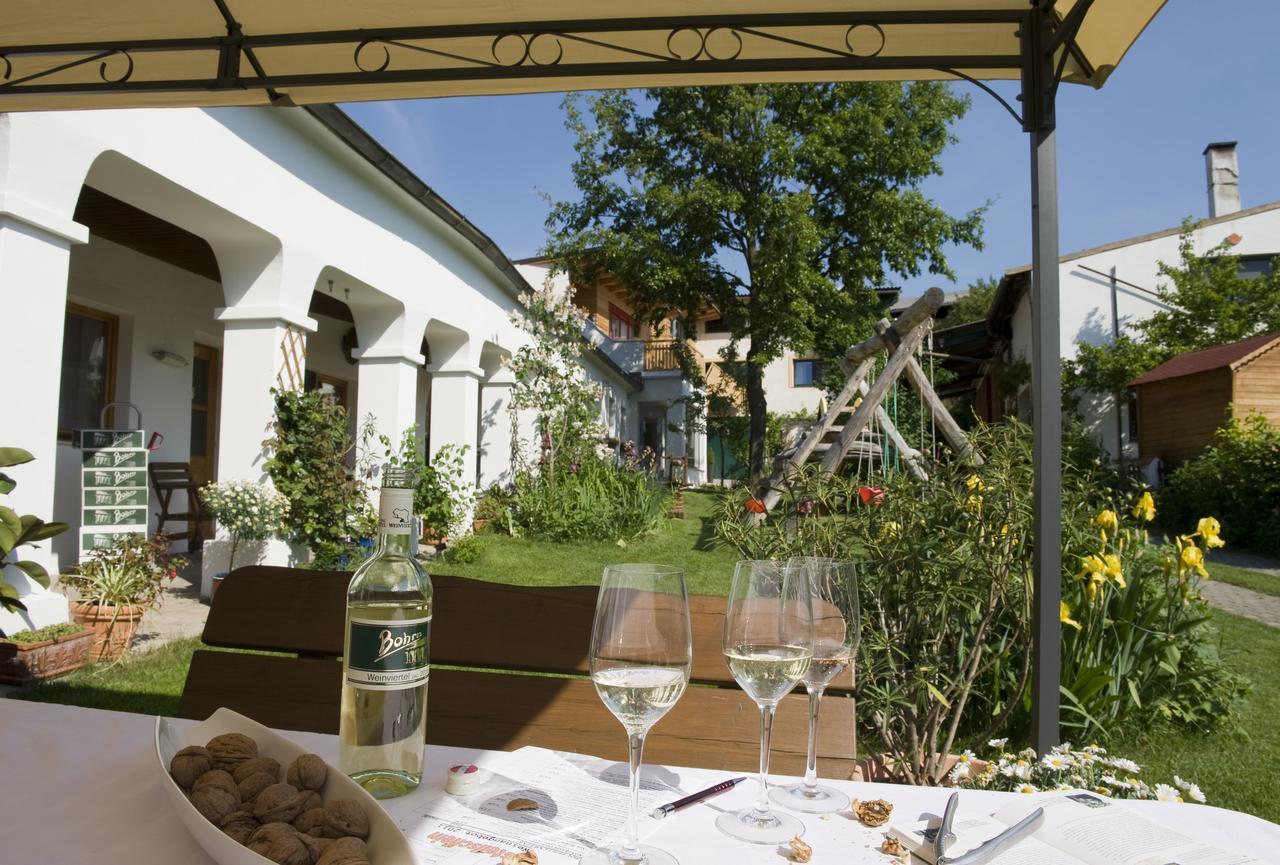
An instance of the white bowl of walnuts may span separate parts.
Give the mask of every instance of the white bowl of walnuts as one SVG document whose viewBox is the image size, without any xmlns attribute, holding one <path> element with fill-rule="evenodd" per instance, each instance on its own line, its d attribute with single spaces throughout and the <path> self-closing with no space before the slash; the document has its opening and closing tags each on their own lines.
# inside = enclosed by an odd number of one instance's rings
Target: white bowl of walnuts
<svg viewBox="0 0 1280 865">
<path fill-rule="evenodd" d="M 359 785 L 285 737 L 225 707 L 198 724 L 180 726 L 164 718 L 157 718 L 155 734 L 157 756 L 164 775 L 163 784 L 180 819 L 203 849 L 220 865 L 411 865 L 415 861 L 406 838 L 386 812 Z"/>
</svg>

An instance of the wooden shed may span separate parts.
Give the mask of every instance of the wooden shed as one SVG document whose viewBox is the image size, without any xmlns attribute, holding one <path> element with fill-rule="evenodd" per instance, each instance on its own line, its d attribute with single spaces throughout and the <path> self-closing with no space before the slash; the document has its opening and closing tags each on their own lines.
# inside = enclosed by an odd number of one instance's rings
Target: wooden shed
<svg viewBox="0 0 1280 865">
<path fill-rule="evenodd" d="M 1231 415 L 1243 417 L 1253 411 L 1280 427 L 1280 332 L 1273 332 L 1237 342 L 1178 355 L 1132 381 L 1137 397 L 1139 459 L 1143 462 L 1158 456 L 1168 469 L 1193 458 L 1212 441 L 1216 430 L 1225 425 Z"/>
</svg>

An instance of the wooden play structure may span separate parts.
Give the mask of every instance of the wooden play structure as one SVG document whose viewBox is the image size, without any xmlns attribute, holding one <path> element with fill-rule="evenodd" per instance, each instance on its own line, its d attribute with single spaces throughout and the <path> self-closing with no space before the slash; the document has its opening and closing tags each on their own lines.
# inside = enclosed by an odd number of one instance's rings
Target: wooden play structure
<svg viewBox="0 0 1280 865">
<path fill-rule="evenodd" d="M 882 319 L 876 324 L 875 335 L 847 349 L 842 365 L 848 376 L 845 386 L 799 442 L 779 455 L 773 475 L 768 479 L 760 497 L 768 511 L 781 499 L 781 485 L 794 470 L 808 462 L 820 462 L 822 472 L 833 474 L 852 452 L 862 458 L 880 446 L 865 438 L 872 425 L 880 431 L 870 437 L 886 436 L 901 455 L 908 471 L 920 478 L 927 478 L 927 460 L 921 450 L 911 447 L 900 433 L 882 405 L 891 388 L 904 375 L 928 411 L 934 428 L 961 458 L 980 465 L 982 461 L 934 389 L 918 358 L 932 326 L 933 317 L 944 301 L 943 291 L 931 287 L 894 321 Z M 866 381 L 875 369 L 882 351 L 889 357 L 869 386 Z"/>
</svg>

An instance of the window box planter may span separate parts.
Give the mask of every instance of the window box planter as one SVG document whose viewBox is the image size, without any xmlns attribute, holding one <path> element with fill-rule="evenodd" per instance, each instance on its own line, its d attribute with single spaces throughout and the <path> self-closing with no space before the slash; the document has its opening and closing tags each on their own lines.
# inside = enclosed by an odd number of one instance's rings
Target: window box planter
<svg viewBox="0 0 1280 865">
<path fill-rule="evenodd" d="M 72 672 L 82 666 L 86 661 L 96 634 L 91 630 L 85 629 L 76 633 L 32 643 L 20 643 L 0 639 L 0 684 L 21 685 L 34 681 L 42 681 Z"/>
</svg>

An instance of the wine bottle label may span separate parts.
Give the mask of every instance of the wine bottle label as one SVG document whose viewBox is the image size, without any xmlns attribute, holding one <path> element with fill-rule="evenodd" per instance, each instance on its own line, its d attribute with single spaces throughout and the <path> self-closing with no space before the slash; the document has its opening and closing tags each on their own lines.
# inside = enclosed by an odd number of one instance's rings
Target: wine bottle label
<svg viewBox="0 0 1280 865">
<path fill-rule="evenodd" d="M 429 677 L 428 653 L 431 617 L 401 620 L 391 622 L 354 618 L 349 619 L 350 635 L 345 675 L 348 683 L 359 688 L 379 690 L 395 690 L 416 687 L 427 682 Z"/>
<path fill-rule="evenodd" d="M 379 516 L 379 533 L 391 535 L 411 535 L 413 520 L 413 507 L 414 491 L 410 489 L 390 488 L 383 488 L 380 493 Z"/>
</svg>

